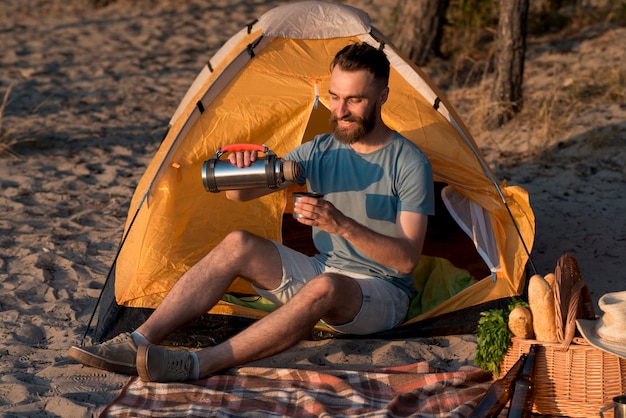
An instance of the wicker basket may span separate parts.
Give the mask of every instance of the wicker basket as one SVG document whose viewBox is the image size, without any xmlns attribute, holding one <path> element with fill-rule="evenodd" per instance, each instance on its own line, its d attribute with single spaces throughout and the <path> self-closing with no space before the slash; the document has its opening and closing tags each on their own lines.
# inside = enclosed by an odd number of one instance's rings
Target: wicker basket
<svg viewBox="0 0 626 418">
<path fill-rule="evenodd" d="M 523 353 L 528 353 L 532 343 L 539 346 L 536 358 L 533 404 L 533 411 L 540 414 L 575 417 L 587 417 L 598 416 L 600 408 L 612 402 L 612 398 L 626 392 L 626 360 L 598 349 L 586 343 L 585 339 L 575 338 L 567 350 L 563 350 L 560 343 L 549 343 L 513 337 L 510 348 L 501 365 L 501 374 L 506 373 Z"/>
<path fill-rule="evenodd" d="M 593 306 L 587 285 L 582 279 L 576 260 L 570 256 L 565 254 L 559 258 L 555 272 L 556 279 L 554 287 L 555 307 L 555 318 L 559 342 L 554 343 L 513 337 L 512 344 L 501 364 L 500 371 L 502 375 L 510 369 L 523 353 L 528 353 L 532 344 L 536 344 L 539 348 L 536 355 L 533 394 L 533 411 L 539 414 L 574 417 L 586 417 L 599 416 L 599 410 L 611 402 L 614 397 L 626 392 L 626 359 L 593 347 L 582 338 L 575 337 L 576 318 L 595 319 Z"/>
</svg>

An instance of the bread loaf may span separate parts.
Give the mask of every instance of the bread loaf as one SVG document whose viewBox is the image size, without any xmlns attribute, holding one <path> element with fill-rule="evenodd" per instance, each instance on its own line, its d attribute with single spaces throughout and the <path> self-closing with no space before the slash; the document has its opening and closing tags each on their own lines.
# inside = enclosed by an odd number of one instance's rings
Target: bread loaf
<svg viewBox="0 0 626 418">
<path fill-rule="evenodd" d="M 546 280 L 541 276 L 537 274 L 530 278 L 528 292 L 529 305 L 533 320 L 533 330 L 535 335 L 535 339 L 539 341 L 552 342 L 558 342 L 558 338 L 556 330 L 555 313 L 555 303 L 553 290 Z"/>
<path fill-rule="evenodd" d="M 521 306 L 517 306 L 509 312 L 508 327 L 512 334 L 516 337 L 527 339 L 532 339 L 534 334 L 532 317 L 531 312 L 528 308 Z"/>
<path fill-rule="evenodd" d="M 544 276 L 544 278 L 548 284 L 549 284 L 550 288 L 554 289 L 555 279 L 555 273 L 548 273 L 548 274 Z"/>
</svg>

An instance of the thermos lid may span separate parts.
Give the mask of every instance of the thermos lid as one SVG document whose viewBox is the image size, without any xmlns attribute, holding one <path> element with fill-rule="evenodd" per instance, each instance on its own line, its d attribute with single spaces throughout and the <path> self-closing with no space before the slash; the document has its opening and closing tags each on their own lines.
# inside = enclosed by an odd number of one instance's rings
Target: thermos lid
<svg viewBox="0 0 626 418">
<path fill-rule="evenodd" d="M 288 160 L 283 162 L 283 174 L 285 181 L 292 181 L 296 179 L 299 173 L 299 167 L 296 161 L 290 160 Z"/>
</svg>

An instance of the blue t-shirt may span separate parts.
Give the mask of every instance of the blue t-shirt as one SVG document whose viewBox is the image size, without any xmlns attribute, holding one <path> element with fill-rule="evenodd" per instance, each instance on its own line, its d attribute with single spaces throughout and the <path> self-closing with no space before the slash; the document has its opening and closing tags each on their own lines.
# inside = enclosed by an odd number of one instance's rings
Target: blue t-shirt
<svg viewBox="0 0 626 418">
<path fill-rule="evenodd" d="M 371 153 L 361 154 L 353 150 L 350 146 L 335 140 L 331 134 L 320 135 L 290 152 L 284 159 L 297 161 L 300 166 L 299 184 L 306 183 L 310 191 L 320 193 L 342 213 L 374 231 L 387 236 L 396 236 L 396 221 L 398 212 L 407 211 L 427 215 L 434 215 L 434 186 L 430 162 L 418 147 L 397 132 L 389 144 Z M 341 269 L 388 280 L 405 291 L 411 298 L 414 293 L 411 276 L 373 260 L 356 248 L 344 238 L 313 227 L 313 241 L 319 253 L 317 257 L 326 265 Z"/>
</svg>

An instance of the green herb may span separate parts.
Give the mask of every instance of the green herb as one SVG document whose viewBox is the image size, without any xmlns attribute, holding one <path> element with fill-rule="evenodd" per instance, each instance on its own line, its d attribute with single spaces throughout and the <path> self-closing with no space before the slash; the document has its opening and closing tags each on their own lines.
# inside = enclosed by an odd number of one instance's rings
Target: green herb
<svg viewBox="0 0 626 418">
<path fill-rule="evenodd" d="M 499 376 L 500 365 L 507 352 L 510 345 L 512 335 L 508 328 L 508 320 L 509 314 L 515 307 L 520 306 L 528 307 L 528 303 L 522 300 L 517 299 L 513 299 L 509 305 L 506 312 L 501 309 L 492 309 L 481 313 L 479 318 L 476 336 L 477 338 L 477 351 L 474 360 L 476 365 L 485 371 L 489 371 L 493 373 L 495 377 Z"/>
<path fill-rule="evenodd" d="M 519 306 L 527 308 L 529 308 L 529 306 L 528 302 L 518 299 L 513 299 L 509 305 L 508 304 L 508 309 L 509 313 L 515 308 Z"/>
<path fill-rule="evenodd" d="M 500 364 L 507 352 L 512 335 L 508 329 L 508 315 L 501 309 L 492 309 L 485 312 L 481 312 L 476 335 L 477 337 L 477 351 L 474 360 L 477 366 L 486 371 L 490 371 L 498 378 L 499 372 Z"/>
</svg>

